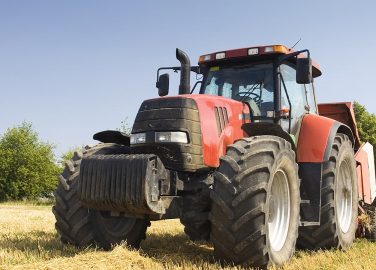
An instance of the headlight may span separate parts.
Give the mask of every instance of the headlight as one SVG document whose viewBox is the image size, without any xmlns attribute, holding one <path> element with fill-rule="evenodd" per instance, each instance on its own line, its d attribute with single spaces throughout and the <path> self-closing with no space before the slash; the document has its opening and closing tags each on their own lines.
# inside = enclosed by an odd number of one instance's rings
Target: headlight
<svg viewBox="0 0 376 270">
<path fill-rule="evenodd" d="M 135 134 L 131 134 L 130 139 L 130 144 L 141 144 L 146 142 L 146 133 L 137 133 Z"/>
<path fill-rule="evenodd" d="M 184 132 L 156 132 L 155 135 L 155 141 L 161 143 L 166 142 L 183 143 L 187 144 L 188 142 L 188 138 L 186 133 Z"/>
</svg>

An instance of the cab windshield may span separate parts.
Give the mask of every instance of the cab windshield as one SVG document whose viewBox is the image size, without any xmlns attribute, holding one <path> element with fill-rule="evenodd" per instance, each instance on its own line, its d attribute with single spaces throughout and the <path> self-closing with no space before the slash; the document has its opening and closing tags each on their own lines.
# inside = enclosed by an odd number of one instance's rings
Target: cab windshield
<svg viewBox="0 0 376 270">
<path fill-rule="evenodd" d="M 248 103 L 252 111 L 253 116 L 259 116 L 270 117 L 270 112 L 274 112 L 273 93 L 273 66 L 270 62 L 266 64 L 259 64 L 243 66 L 217 67 L 211 67 L 205 77 L 200 93 L 221 96 Z"/>
</svg>

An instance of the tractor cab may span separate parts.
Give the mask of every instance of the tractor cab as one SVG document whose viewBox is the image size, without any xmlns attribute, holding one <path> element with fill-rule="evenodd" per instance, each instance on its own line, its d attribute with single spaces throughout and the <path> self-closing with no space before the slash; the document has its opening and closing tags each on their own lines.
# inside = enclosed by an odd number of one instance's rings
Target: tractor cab
<svg viewBox="0 0 376 270">
<path fill-rule="evenodd" d="M 166 67 L 158 69 L 158 79 L 157 84 L 160 96 L 168 95 L 168 74 L 159 75 L 160 71 L 166 69 L 181 70 L 181 83 L 179 87 L 179 94 L 192 94 L 196 89 L 197 85 L 201 84 L 199 94 L 219 96 L 241 102 L 248 106 L 250 113 L 250 119 L 253 123 L 260 122 L 265 122 L 279 124 L 285 132 L 294 135 L 298 133 L 300 121 L 306 113 L 317 113 L 317 106 L 315 98 L 313 79 L 322 75 L 318 65 L 310 59 L 309 50 L 295 51 L 282 45 L 268 45 L 223 51 L 200 56 L 198 66 L 191 66 L 188 56 L 183 52 L 177 49 L 177 57 L 182 64 L 181 67 Z M 202 74 L 202 80 L 197 81 L 191 90 L 190 85 L 190 71 Z"/>
<path fill-rule="evenodd" d="M 204 76 L 200 93 L 227 97 L 247 104 L 250 108 L 251 118 L 254 122 L 269 122 L 280 123 L 284 130 L 295 135 L 297 131 L 297 125 L 301 116 L 307 113 L 317 113 L 317 108 L 314 91 L 313 78 L 320 76 L 321 72 L 317 64 L 312 65 L 308 50 L 296 52 L 282 45 L 254 47 L 226 51 L 200 56 L 199 61 L 200 69 Z M 303 58 L 305 52 L 307 57 Z"/>
</svg>

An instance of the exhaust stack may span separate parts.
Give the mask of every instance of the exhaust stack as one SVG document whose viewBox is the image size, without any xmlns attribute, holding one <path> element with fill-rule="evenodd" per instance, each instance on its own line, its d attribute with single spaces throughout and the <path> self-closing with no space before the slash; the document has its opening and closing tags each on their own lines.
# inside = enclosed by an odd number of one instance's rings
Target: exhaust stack
<svg viewBox="0 0 376 270">
<path fill-rule="evenodd" d="M 181 65 L 181 72 L 179 90 L 179 94 L 190 94 L 190 75 L 191 67 L 189 58 L 187 54 L 183 51 L 177 48 L 176 51 L 176 58 L 180 61 Z"/>
</svg>

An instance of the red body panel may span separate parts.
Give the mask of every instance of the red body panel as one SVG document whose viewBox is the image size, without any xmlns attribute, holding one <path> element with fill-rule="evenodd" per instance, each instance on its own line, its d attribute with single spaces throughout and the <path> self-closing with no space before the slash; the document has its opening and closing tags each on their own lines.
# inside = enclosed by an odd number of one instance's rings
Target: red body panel
<svg viewBox="0 0 376 270">
<path fill-rule="evenodd" d="M 297 147 L 297 162 L 323 162 L 328 139 L 335 120 L 314 114 L 307 114 L 302 121 L 298 142 Z"/>
<path fill-rule="evenodd" d="M 202 133 L 202 140 L 204 160 L 204 165 L 211 167 L 219 167 L 219 158 L 226 153 L 226 147 L 235 141 L 245 136 L 241 126 L 247 121 L 242 118 L 244 113 L 249 114 L 249 110 L 247 106 L 240 102 L 219 96 L 198 94 L 200 95 L 181 95 L 181 97 L 194 99 L 199 109 Z M 223 130 L 219 137 L 218 132 L 217 123 L 215 115 L 214 107 L 221 107 L 226 108 L 229 120 L 229 122 Z"/>
<path fill-rule="evenodd" d="M 368 157 L 366 152 L 361 148 L 360 148 L 356 154 L 355 158 L 357 162 L 358 187 L 359 197 L 363 199 L 365 203 L 371 204 L 372 203 L 371 194 L 370 179 L 369 170 Z"/>
<path fill-rule="evenodd" d="M 353 135 L 355 139 L 355 147 L 357 150 L 360 146 L 360 140 L 356 124 L 355 115 L 353 108 L 353 103 L 351 102 L 342 102 L 340 103 L 332 103 L 318 104 L 318 106 L 319 114 L 326 117 L 333 119 L 345 124 L 349 127 L 351 128 Z"/>
</svg>

